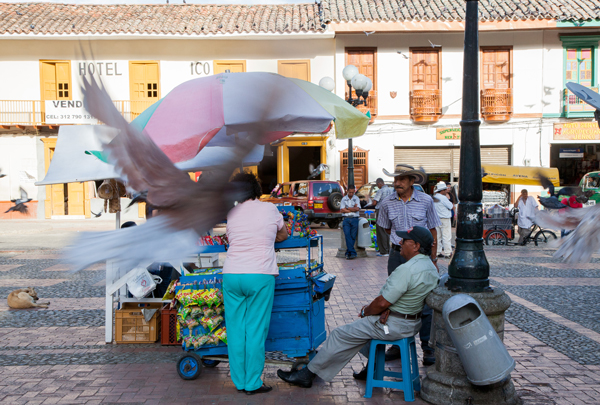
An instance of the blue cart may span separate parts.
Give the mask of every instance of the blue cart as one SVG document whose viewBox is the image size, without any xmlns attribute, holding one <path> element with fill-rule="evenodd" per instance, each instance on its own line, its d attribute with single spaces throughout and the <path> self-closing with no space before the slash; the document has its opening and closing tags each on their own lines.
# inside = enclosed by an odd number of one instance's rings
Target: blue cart
<svg viewBox="0 0 600 405">
<path fill-rule="evenodd" d="M 285 354 L 284 359 L 266 358 L 266 364 L 290 365 L 290 358 L 294 359 L 292 367 L 297 368 L 307 363 L 316 353 L 317 347 L 326 340 L 325 317 L 325 303 L 329 298 L 336 277 L 325 272 L 323 262 L 323 237 L 318 235 L 310 238 L 290 238 L 283 242 L 275 244 L 275 250 L 294 249 L 307 249 L 307 259 L 305 263 L 280 268 L 280 274 L 276 279 L 275 294 L 269 331 L 265 346 L 266 352 L 279 352 Z M 192 346 L 188 348 L 184 341 L 181 346 L 185 352 L 177 363 L 177 370 L 181 378 L 188 380 L 199 378 L 203 367 L 214 367 L 222 361 L 228 361 L 227 345 L 222 342 L 216 346 L 204 346 L 197 349 Z M 220 288 L 223 275 L 188 275 L 180 277 L 180 289 L 210 288 L 213 284 Z M 182 328 L 182 337 L 207 333 L 199 324 L 191 330 Z M 218 253 L 225 252 L 224 246 L 208 246 L 202 251 L 208 253 Z M 312 248 L 316 248 L 317 257 L 311 257 Z"/>
</svg>

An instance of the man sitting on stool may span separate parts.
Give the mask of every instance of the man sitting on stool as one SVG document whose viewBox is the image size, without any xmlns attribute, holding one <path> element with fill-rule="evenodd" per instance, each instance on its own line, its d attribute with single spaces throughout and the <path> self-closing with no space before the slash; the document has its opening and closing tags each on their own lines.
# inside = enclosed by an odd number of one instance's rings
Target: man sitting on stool
<svg viewBox="0 0 600 405">
<path fill-rule="evenodd" d="M 380 295 L 369 304 L 362 308 L 357 321 L 334 329 L 314 358 L 302 370 L 286 372 L 280 369 L 277 373 L 280 378 L 289 383 L 309 389 L 316 375 L 330 382 L 359 351 L 368 358 L 370 342 L 373 339 L 392 341 L 415 336 L 421 327 L 421 314 L 426 296 L 438 285 L 439 278 L 437 269 L 429 258 L 434 239 L 430 231 L 423 227 L 416 226 L 408 231 L 397 231 L 397 235 L 401 237 L 401 254 L 407 261 L 389 276 L 380 291 Z M 367 366 L 360 372 L 354 374 L 354 378 L 365 381 L 367 374 Z"/>
</svg>

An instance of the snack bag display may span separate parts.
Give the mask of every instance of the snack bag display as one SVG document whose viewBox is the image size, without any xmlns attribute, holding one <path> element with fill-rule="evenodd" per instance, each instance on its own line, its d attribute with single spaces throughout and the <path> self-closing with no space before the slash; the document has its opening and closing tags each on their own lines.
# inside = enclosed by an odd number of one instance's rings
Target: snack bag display
<svg viewBox="0 0 600 405">
<path fill-rule="evenodd" d="M 204 306 L 202 309 L 203 313 L 201 317 L 206 318 L 210 317 L 216 313 L 215 309 L 211 308 L 208 306 Z"/>
<path fill-rule="evenodd" d="M 214 308 L 214 313 L 218 315 L 222 315 L 224 312 L 224 306 L 220 305 Z"/>
</svg>

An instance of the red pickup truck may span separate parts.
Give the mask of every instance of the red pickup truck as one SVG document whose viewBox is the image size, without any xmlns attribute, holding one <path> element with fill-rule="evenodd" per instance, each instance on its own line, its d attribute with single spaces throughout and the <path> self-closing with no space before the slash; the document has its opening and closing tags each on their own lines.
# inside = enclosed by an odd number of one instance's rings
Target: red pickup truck
<svg viewBox="0 0 600 405">
<path fill-rule="evenodd" d="M 263 197 L 261 200 L 270 202 L 280 206 L 293 206 L 303 211 L 311 222 L 316 223 L 326 222 L 330 228 L 334 229 L 338 227 L 342 219 L 342 215 L 340 211 L 341 200 L 344 194 L 343 188 L 338 181 L 314 180 L 302 180 L 279 184 L 273 191 L 270 196 Z"/>
</svg>

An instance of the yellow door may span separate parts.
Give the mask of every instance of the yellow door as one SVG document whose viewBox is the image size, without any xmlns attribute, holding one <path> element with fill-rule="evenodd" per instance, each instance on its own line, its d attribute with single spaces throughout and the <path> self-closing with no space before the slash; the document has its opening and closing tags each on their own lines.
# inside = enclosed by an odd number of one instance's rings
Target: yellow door
<svg viewBox="0 0 600 405">
<path fill-rule="evenodd" d="M 158 62 L 130 62 L 130 88 L 131 110 L 131 119 L 136 118 L 142 112 L 160 98 L 159 73 Z"/>
<path fill-rule="evenodd" d="M 283 76 L 308 81 L 310 81 L 310 61 L 306 60 L 288 60 L 284 61 L 278 61 L 278 73 Z"/>
<path fill-rule="evenodd" d="M 84 196 L 84 182 L 78 183 L 67 183 L 67 193 L 68 197 L 67 202 L 67 209 L 68 215 L 85 215 L 84 205 L 85 201 Z"/>
<path fill-rule="evenodd" d="M 50 186 L 51 191 L 50 200 L 50 205 L 51 209 L 50 216 L 55 215 L 65 215 L 65 196 L 64 192 L 65 186 L 64 184 L 54 184 Z M 49 151 L 50 161 L 52 159 L 55 149 L 51 148 Z"/>
<path fill-rule="evenodd" d="M 227 71 L 230 73 L 237 73 L 246 71 L 246 61 L 241 60 L 235 61 L 216 61 L 215 59 L 213 69 L 215 74 L 224 73 Z"/>
<path fill-rule="evenodd" d="M 57 100 L 56 72 L 56 67 L 54 63 L 46 62 L 41 62 L 42 78 L 42 96 L 43 100 Z"/>
</svg>

